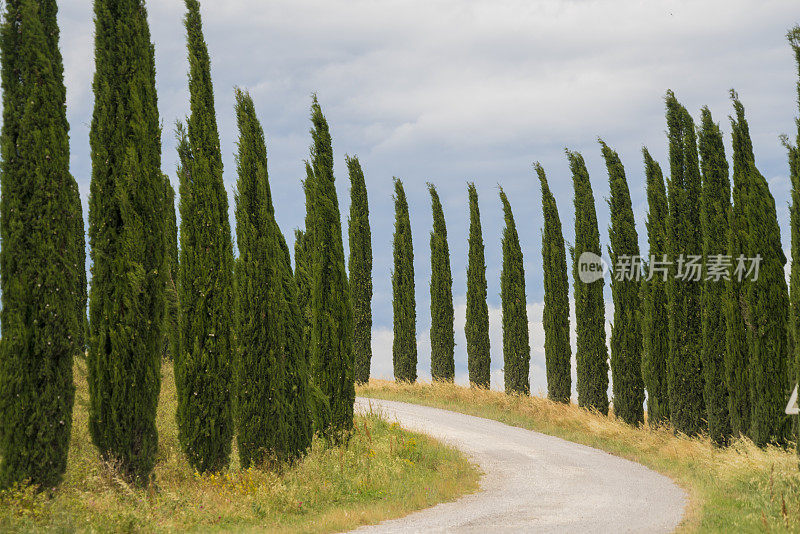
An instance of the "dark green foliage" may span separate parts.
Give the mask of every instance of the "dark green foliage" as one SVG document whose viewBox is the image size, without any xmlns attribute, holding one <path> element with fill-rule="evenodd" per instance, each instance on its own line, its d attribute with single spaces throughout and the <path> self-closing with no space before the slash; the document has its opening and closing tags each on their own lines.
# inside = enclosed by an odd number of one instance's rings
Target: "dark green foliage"
<svg viewBox="0 0 800 534">
<path fill-rule="evenodd" d="M 468 187 L 470 211 L 470 224 L 467 281 L 466 312 L 465 332 L 467 346 L 469 381 L 473 387 L 490 388 L 490 351 L 486 272 L 484 250 L 477 192 L 474 183 L 469 183 Z"/>
<path fill-rule="evenodd" d="M 769 190 L 767 182 L 755 166 L 752 144 L 743 106 L 732 91 L 735 116 L 731 121 L 733 130 L 734 168 L 734 181 L 744 181 L 746 185 L 742 188 L 744 225 L 743 241 L 746 258 L 761 258 L 758 276 L 749 276 L 745 282 L 745 303 L 741 308 L 744 321 L 747 326 L 751 408 L 750 436 L 756 445 L 763 446 L 771 442 L 782 443 L 788 436 L 790 421 L 783 410 L 789 395 L 787 373 L 787 322 L 789 314 L 789 301 L 784 269 L 786 260 L 782 247 L 774 199 Z"/>
<path fill-rule="evenodd" d="M 555 199 L 549 188 L 545 172 L 542 166 L 537 161 L 534 165 L 541 185 L 544 226 L 542 237 L 542 251 L 544 282 L 544 299 L 543 322 L 545 337 L 545 352 L 548 398 L 558 402 L 568 403 L 571 395 L 571 353 L 569 319 L 569 299 L 568 270 L 566 262 L 566 251 L 560 219 Z"/>
<path fill-rule="evenodd" d="M 393 345 L 393 363 L 395 380 L 399 382 L 415 382 L 417 377 L 416 311 L 412 237 L 408 205 L 402 182 L 395 177 L 394 181 L 395 191 L 394 197 L 395 207 L 395 228 L 393 244 L 394 256 L 394 265 L 392 273 L 394 330 Z"/>
<path fill-rule="evenodd" d="M 605 305 L 603 295 L 604 279 L 600 279 L 590 283 L 585 283 L 580 279 L 579 264 L 581 256 L 585 253 L 590 253 L 600 257 L 601 252 L 595 203 L 589 176 L 582 154 L 567 150 L 566 153 L 572 174 L 574 189 L 575 223 L 576 241 L 572 249 L 575 309 L 577 340 L 576 354 L 578 402 L 581 407 L 594 409 L 604 414 L 608 414 L 608 355 L 606 343 L 605 318 Z"/>
<path fill-rule="evenodd" d="M 372 248 L 367 191 L 362 169 L 357 157 L 346 157 L 351 185 L 351 200 L 349 224 L 349 243 L 350 251 L 348 268 L 349 272 L 353 314 L 353 347 L 355 366 L 355 379 L 357 383 L 365 383 L 369 380 L 372 351 L 371 346 L 372 313 L 371 302 L 373 292 L 372 275 Z"/>
<path fill-rule="evenodd" d="M 709 109 L 705 106 L 702 110 L 702 123 L 698 141 L 703 179 L 701 203 L 701 220 L 703 237 L 704 277 L 702 292 L 702 366 L 704 377 L 704 397 L 709 433 L 712 440 L 719 445 L 726 445 L 731 433 L 730 418 L 728 414 L 728 396 L 725 375 L 724 356 L 727 350 L 726 337 L 725 308 L 719 304 L 724 303 L 726 294 L 725 282 L 723 278 L 709 276 L 708 265 L 727 253 L 728 214 L 730 210 L 730 183 L 722 136 L 718 125 L 713 122 Z"/>
<path fill-rule="evenodd" d="M 309 381 L 307 389 L 312 420 L 312 430 L 324 430 L 331 420 L 329 401 L 326 396 L 314 382 L 311 375 L 310 358 L 312 354 L 310 342 L 311 330 L 311 269 L 310 240 L 306 233 L 301 230 L 296 229 L 295 236 L 294 256 L 295 260 L 294 279 L 297 290 L 297 302 L 298 306 L 301 344 L 305 361 L 309 370 Z M 304 184 L 304 188 L 308 194 L 308 189 Z"/>
<path fill-rule="evenodd" d="M 641 299 L 643 348 L 642 357 L 642 372 L 644 385 L 647 392 L 647 418 L 650 425 L 657 426 L 669 421 L 670 417 L 667 378 L 667 363 L 669 351 L 669 324 L 666 285 L 666 281 L 662 274 L 651 271 L 642 284 L 642 295 Z M 647 149 L 642 148 L 647 184 L 647 193 L 649 209 L 647 223 L 650 263 L 654 260 L 662 263 L 667 252 L 667 231 L 668 209 L 666 189 L 661 169 L 658 163 L 654 161 Z"/>
<path fill-rule="evenodd" d="M 231 400 L 231 389 L 233 348 L 233 256 L 227 197 L 222 176 L 222 165 L 207 47 L 203 38 L 198 0 L 186 0 L 187 13 L 185 21 L 190 63 L 189 83 L 191 106 L 187 135 L 179 124 L 179 175 L 180 183 L 181 245 L 179 270 L 181 317 L 181 352 L 175 361 L 178 402 L 177 418 L 181 445 L 192 467 L 199 472 L 215 472 L 225 468 L 229 462 L 234 427 Z"/>
<path fill-rule="evenodd" d="M 236 263 L 238 335 L 234 373 L 237 393 L 235 405 L 238 449 L 242 466 L 259 465 L 271 459 L 280 461 L 302 454 L 309 446 L 312 433 L 306 385 L 308 380 L 306 357 L 302 342 L 303 329 L 297 299 L 297 287 L 292 274 L 286 244 L 275 219 L 268 178 L 266 145 L 263 130 L 257 119 L 254 104 L 249 94 L 236 90 L 236 113 L 240 137 L 237 158 L 238 177 L 235 213 L 239 258 Z"/>
<path fill-rule="evenodd" d="M 794 146 L 789 143 L 787 138 L 783 140 L 788 150 L 792 200 L 790 208 L 791 245 L 790 302 L 790 319 L 789 334 L 790 340 L 789 365 L 795 369 L 789 378 L 789 386 L 794 386 L 800 382 L 800 147 L 800 117 L 795 119 L 797 132 Z M 800 107 L 800 26 L 795 25 L 789 32 L 787 36 L 795 56 L 796 64 L 798 69 L 797 98 L 798 107 Z M 800 454 L 800 440 L 798 440 L 798 451 Z"/>
<path fill-rule="evenodd" d="M 95 64 L 94 91 L 95 103 L 90 136 L 93 169 L 89 205 L 89 236 L 93 266 L 90 299 L 90 335 L 88 359 L 88 379 L 90 398 L 89 428 L 94 442 L 105 460 L 112 461 L 123 476 L 140 484 L 149 482 L 157 451 L 156 409 L 158 403 L 168 265 L 166 259 L 164 182 L 161 170 L 161 138 L 155 83 L 154 47 L 151 43 L 146 11 L 142 0 L 95 0 Z"/>
<path fill-rule="evenodd" d="M 430 236 L 431 260 L 431 280 L 430 284 L 431 306 L 431 328 L 430 332 L 431 348 L 431 375 L 433 380 L 453 382 L 454 378 L 454 313 L 452 289 L 452 277 L 447 232 L 442 205 L 434 185 L 429 183 L 428 188 L 431 196 L 433 220 L 433 229 Z"/>
<path fill-rule="evenodd" d="M 727 350 L 724 357 L 725 376 L 728 392 L 728 409 L 731 426 L 732 436 L 748 436 L 750 432 L 751 411 L 749 365 L 749 349 L 747 339 L 747 327 L 745 323 L 746 295 L 746 280 L 739 280 L 737 276 L 731 276 L 726 283 L 726 292 L 724 304 L 726 331 L 726 344 Z M 743 153 L 739 150 L 734 153 L 732 204 L 728 215 L 727 254 L 733 258 L 738 258 L 746 254 L 746 241 L 747 223 L 745 219 L 745 206 L 749 180 L 746 179 L 745 164 L 736 161 L 736 156 Z"/>
<path fill-rule="evenodd" d="M 641 364 L 642 337 L 640 319 L 640 278 L 639 267 L 633 260 L 639 256 L 639 246 L 631 199 L 623 165 L 617 153 L 604 142 L 599 140 L 609 175 L 610 197 L 608 201 L 611 221 L 609 232 L 610 242 L 609 253 L 613 272 L 611 286 L 614 309 L 614 318 L 611 335 L 611 366 L 614 413 L 628 424 L 638 425 L 644 422 L 643 406 L 644 400 L 644 388 Z"/>
<path fill-rule="evenodd" d="M 164 331 L 164 353 L 170 360 L 174 360 L 179 355 L 181 330 L 180 329 L 180 307 L 178 283 L 179 279 L 179 260 L 177 224 L 175 206 L 175 193 L 168 177 L 164 174 L 165 225 L 166 253 L 168 265 L 166 296 L 166 323 Z"/>
<path fill-rule="evenodd" d="M 286 303 L 278 267 L 281 255 L 270 209 L 265 141 L 249 95 L 236 91 L 236 109 L 239 137 L 237 160 L 238 179 L 235 200 L 236 231 L 239 254 L 236 265 L 237 346 L 233 374 L 236 385 L 235 412 L 237 446 L 242 466 L 260 465 L 272 459 L 280 461 L 287 459 L 286 443 L 288 434 L 288 406 L 283 394 L 287 380 L 286 349 L 286 321 L 290 318 L 280 314 Z"/>
<path fill-rule="evenodd" d="M 345 265 L 340 214 L 334 181 L 332 143 L 327 122 L 314 95 L 312 106 L 312 133 L 311 160 L 306 166 L 307 214 L 306 240 L 309 248 L 311 281 L 310 365 L 312 380 L 329 402 L 330 411 L 323 414 L 316 410 L 317 429 L 338 440 L 352 429 L 355 394 L 352 336 L 353 314 Z"/>
<path fill-rule="evenodd" d="M 83 350 L 86 288 L 83 222 L 77 183 L 69 173 L 69 145 L 62 60 L 58 47 L 57 7 L 54 0 L 13 0 L 6 2 L 5 20 L 0 31 L 0 49 L 2 60 L 3 122 L 0 144 L 2 157 L 0 164 L 0 206 L 2 249 L 0 253 L 0 286 L 2 290 L 0 361 L 0 489 L 27 481 L 40 489 L 51 488 L 59 483 L 65 470 L 71 431 L 74 394 L 72 373 L 73 357 Z"/>
<path fill-rule="evenodd" d="M 514 393 L 526 395 L 530 393 L 529 373 L 530 363 L 530 346 L 526 302 L 524 263 L 518 235 L 511 207 L 506 195 L 501 187 L 499 195 L 504 209 L 505 225 L 502 238 L 503 264 L 501 275 L 501 287 L 505 391 L 509 394 Z"/>
<path fill-rule="evenodd" d="M 297 301 L 300 312 L 300 320 L 302 336 L 302 341 L 307 362 L 311 354 L 310 349 L 311 311 L 311 281 L 309 240 L 303 230 L 295 229 L 294 261 L 295 265 L 294 272 L 294 277 L 298 292 L 297 295 Z"/>
<path fill-rule="evenodd" d="M 667 371 L 671 421 L 677 431 L 690 435 L 698 434 L 703 428 L 705 414 L 701 360 L 702 342 L 701 319 L 701 297 L 702 281 L 690 275 L 684 278 L 679 278 L 686 270 L 678 271 L 682 266 L 680 258 L 688 262 L 692 256 L 699 257 L 702 253 L 702 238 L 700 212 L 702 190 L 694 123 L 688 112 L 677 100 L 672 92 L 668 90 L 666 97 L 670 166 L 670 177 L 667 184 L 669 207 L 667 245 L 669 258 L 672 263 L 667 283 L 669 319 L 669 343 L 670 349 L 667 365 Z"/>
</svg>

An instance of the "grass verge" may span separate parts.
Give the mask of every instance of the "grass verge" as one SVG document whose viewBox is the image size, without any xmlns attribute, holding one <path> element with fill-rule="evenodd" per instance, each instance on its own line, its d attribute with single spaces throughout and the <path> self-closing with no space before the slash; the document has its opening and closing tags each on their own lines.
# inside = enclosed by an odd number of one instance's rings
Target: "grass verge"
<svg viewBox="0 0 800 534">
<path fill-rule="evenodd" d="M 449 500 L 478 489 L 479 472 L 457 451 L 424 436 L 408 432 L 372 413 L 356 418 L 356 429 L 347 447 L 327 448 L 317 441 L 306 458 L 280 473 L 253 469 L 240 471 L 235 449 L 230 470 L 217 475 L 196 475 L 185 460 L 178 444 L 175 414 L 177 402 L 171 363 L 163 366 L 162 388 L 158 414 L 159 452 L 155 473 L 156 484 L 146 491 L 130 487 L 101 462 L 88 434 L 88 397 L 85 362 L 76 360 L 75 379 L 77 390 L 68 469 L 62 484 L 50 497 L 23 487 L 0 493 L 0 531 L 5 532 L 182 532 L 186 531 L 219 532 L 337 532 L 395 517 Z"/>
<path fill-rule="evenodd" d="M 357 389 L 357 395 L 427 405 L 491 419 L 515 426 L 537 431 L 594 447 L 640 463 L 673 479 L 688 492 L 689 500 L 684 519 L 678 530 L 682 532 L 800 532 L 800 475 L 797 457 L 792 449 L 786 450 L 774 447 L 760 449 L 747 440 L 738 440 L 729 447 L 722 449 L 713 446 L 707 437 L 690 438 L 675 434 L 669 429 L 634 428 L 614 418 L 586 411 L 573 404 L 564 405 L 538 397 L 509 396 L 499 392 L 461 387 L 449 384 L 428 384 L 401 385 L 390 382 L 372 380 L 368 385 Z"/>
</svg>

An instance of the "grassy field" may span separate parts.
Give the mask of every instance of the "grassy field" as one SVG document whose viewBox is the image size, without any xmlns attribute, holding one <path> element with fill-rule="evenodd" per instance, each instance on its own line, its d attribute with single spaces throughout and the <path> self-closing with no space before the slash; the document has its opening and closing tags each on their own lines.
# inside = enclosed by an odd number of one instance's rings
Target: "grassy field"
<svg viewBox="0 0 800 534">
<path fill-rule="evenodd" d="M 192 471 L 180 451 L 175 420 L 176 396 L 171 365 L 164 365 L 158 421 L 160 448 L 155 474 L 156 484 L 146 491 L 130 487 L 101 462 L 88 434 L 87 423 L 88 399 L 85 362 L 77 361 L 75 371 L 77 392 L 68 469 L 64 482 L 50 498 L 21 488 L 0 494 L 0 531 L 107 532 L 181 532 L 185 531 L 332 532 L 407 514 L 476 490 L 480 474 L 459 452 L 423 436 L 407 432 L 373 414 L 357 418 L 355 432 L 347 448 L 326 448 L 316 442 L 307 458 L 279 474 L 255 469 L 240 471 L 236 452 L 229 471 L 220 475 L 199 476 Z"/>
<path fill-rule="evenodd" d="M 392 382 L 371 381 L 368 386 L 357 389 L 358 395 L 428 405 L 496 420 L 591 446 L 636 461 L 670 477 L 686 490 L 691 499 L 679 532 L 800 532 L 800 474 L 794 449 L 786 450 L 772 447 L 761 450 L 745 439 L 725 449 L 715 448 L 708 439 L 677 436 L 669 429 L 633 428 L 613 418 L 591 413 L 572 405 L 559 404 L 537 397 L 508 396 L 504 393 L 439 384 L 398 385 Z"/>
</svg>

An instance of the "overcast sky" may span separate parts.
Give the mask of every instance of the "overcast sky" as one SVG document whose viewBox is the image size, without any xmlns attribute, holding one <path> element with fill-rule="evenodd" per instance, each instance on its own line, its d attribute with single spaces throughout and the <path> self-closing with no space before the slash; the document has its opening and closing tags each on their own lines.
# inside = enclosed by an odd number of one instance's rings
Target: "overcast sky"
<svg viewBox="0 0 800 534">
<path fill-rule="evenodd" d="M 457 375 L 463 383 L 467 369 L 463 334 L 468 222 L 466 181 L 474 181 L 478 188 L 485 241 L 492 331 L 493 387 L 503 385 L 499 285 L 503 218 L 497 188 L 500 183 L 509 195 L 520 232 L 525 263 L 532 341 L 532 391 L 545 390 L 542 328 L 541 199 L 531 162 L 539 160 L 547 171 L 559 207 L 566 241 L 574 241 L 571 181 L 563 151 L 565 147 L 583 152 L 592 178 L 604 250 L 608 241 L 607 176 L 596 139 L 599 135 L 620 153 L 627 170 L 641 244 L 646 251 L 646 205 L 641 148 L 645 144 L 667 171 L 663 96 L 669 87 L 697 119 L 701 105 L 708 105 L 730 144 L 728 89 L 736 88 L 746 108 L 759 167 L 775 195 L 786 249 L 788 245 L 788 182 L 786 154 L 778 139 L 780 133 L 794 134 L 797 70 L 784 33 L 800 19 L 796 0 L 576 1 L 399 1 L 201 0 L 205 35 L 210 50 L 227 190 L 232 209 L 235 180 L 236 131 L 233 88 L 238 85 L 251 91 L 267 137 L 270 178 L 278 221 L 291 244 L 294 228 L 304 226 L 304 197 L 300 183 L 308 153 L 310 95 L 316 91 L 332 132 L 341 215 L 346 229 L 350 188 L 343 156 L 359 155 L 369 192 L 374 254 L 374 376 L 391 377 L 391 243 L 393 223 L 392 176 L 403 179 L 409 199 L 415 251 L 420 376 L 429 376 L 429 233 L 432 225 L 426 180 L 437 184 L 444 206 L 450 240 L 456 308 Z M 59 3 L 71 134 L 71 168 L 80 185 L 86 210 L 91 171 L 88 134 L 92 111 L 93 17 L 89 0 L 67 0 Z M 159 107 L 163 125 L 163 168 L 177 188 L 174 125 L 189 112 L 183 1 L 150 0 L 147 5 L 156 54 Z"/>
</svg>

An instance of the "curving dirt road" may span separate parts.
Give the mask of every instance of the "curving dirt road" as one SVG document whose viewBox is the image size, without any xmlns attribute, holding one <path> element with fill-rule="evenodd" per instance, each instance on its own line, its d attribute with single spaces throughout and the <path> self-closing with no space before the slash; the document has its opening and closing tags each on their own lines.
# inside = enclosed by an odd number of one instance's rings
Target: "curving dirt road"
<svg viewBox="0 0 800 534">
<path fill-rule="evenodd" d="M 481 490 L 451 503 L 444 503 L 399 519 L 361 528 L 354 532 L 388 533 L 427 532 L 601 532 L 672 532 L 680 521 L 687 501 L 686 494 L 668 478 L 635 463 L 592 448 L 535 432 L 506 425 L 495 421 L 428 407 L 391 401 L 358 398 L 356 410 L 379 412 L 410 430 L 421 432 L 459 448 L 478 464 L 485 474 L 481 481 Z"/>
</svg>

